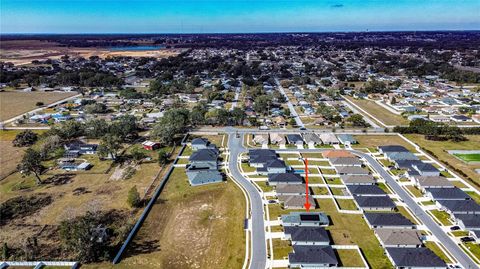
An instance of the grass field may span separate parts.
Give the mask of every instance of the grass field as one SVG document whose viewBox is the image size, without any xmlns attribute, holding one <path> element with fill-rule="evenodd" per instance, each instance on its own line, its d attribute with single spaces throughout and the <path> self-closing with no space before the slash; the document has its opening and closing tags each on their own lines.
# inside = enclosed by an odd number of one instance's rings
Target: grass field
<svg viewBox="0 0 480 269">
<path fill-rule="evenodd" d="M 57 92 L 0 92 L 0 120 L 6 120 L 24 113 L 37 108 L 35 104 L 38 102 L 42 102 L 46 105 L 50 104 L 77 94 L 76 92 L 63 93 Z"/>
<path fill-rule="evenodd" d="M 127 268 L 241 268 L 245 255 L 245 236 L 243 228 L 243 221 L 245 214 L 245 201 L 243 195 L 236 185 L 232 181 L 204 186 L 193 187 L 189 185 L 183 168 L 175 168 L 163 192 L 152 209 L 148 217 L 127 252 L 123 261 L 114 267 Z"/>
<path fill-rule="evenodd" d="M 459 142 L 445 141 L 432 141 L 424 139 L 423 135 L 407 134 L 409 135 L 404 135 L 413 142 L 425 149 L 433 153 L 438 160 L 444 164 L 455 168 L 459 171 L 462 171 L 468 178 L 460 174 L 464 178 L 471 182 L 473 186 L 480 190 L 480 176 L 475 171 L 475 169 L 480 169 L 480 163 L 467 163 L 448 153 L 448 150 L 465 150 L 480 149 L 480 135 L 466 136 L 468 141 Z"/>
<path fill-rule="evenodd" d="M 447 226 L 452 225 L 452 223 L 449 218 L 450 218 L 450 215 L 444 211 L 436 210 L 431 210 L 430 213 L 435 216 L 442 225 Z"/>
<path fill-rule="evenodd" d="M 453 154 L 457 157 L 466 162 L 480 162 L 480 154 L 476 153 L 478 154 Z"/>
<path fill-rule="evenodd" d="M 451 261 L 446 255 L 443 250 L 442 250 L 438 244 L 432 241 L 427 241 L 425 242 L 424 243 L 425 247 L 427 247 L 444 261 L 447 263 L 451 263 Z"/>
<path fill-rule="evenodd" d="M 377 146 L 392 145 L 400 145 L 415 153 L 416 151 L 414 147 L 399 136 L 397 135 L 356 135 L 354 136 L 358 143 L 358 144 L 353 145 L 353 148 L 376 148 Z"/>
<path fill-rule="evenodd" d="M 373 101 L 369 100 L 357 99 L 347 96 L 344 97 L 349 100 L 366 111 L 371 115 L 377 119 L 382 123 L 386 125 L 408 125 L 408 120 L 399 115 L 393 113 L 384 108 Z M 371 119 L 374 120 L 376 119 Z"/>
</svg>

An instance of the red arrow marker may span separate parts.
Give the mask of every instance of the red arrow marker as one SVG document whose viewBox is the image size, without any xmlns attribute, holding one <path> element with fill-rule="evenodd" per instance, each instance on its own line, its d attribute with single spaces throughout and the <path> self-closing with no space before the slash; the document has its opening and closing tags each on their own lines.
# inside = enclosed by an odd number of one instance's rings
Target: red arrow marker
<svg viewBox="0 0 480 269">
<path fill-rule="evenodd" d="M 305 176 L 306 184 L 306 203 L 304 204 L 304 208 L 305 206 L 307 212 L 309 212 L 309 211 L 311 204 L 310 204 L 308 199 L 309 195 L 308 178 L 308 159 L 305 159 L 305 172 L 306 178 Z"/>
</svg>

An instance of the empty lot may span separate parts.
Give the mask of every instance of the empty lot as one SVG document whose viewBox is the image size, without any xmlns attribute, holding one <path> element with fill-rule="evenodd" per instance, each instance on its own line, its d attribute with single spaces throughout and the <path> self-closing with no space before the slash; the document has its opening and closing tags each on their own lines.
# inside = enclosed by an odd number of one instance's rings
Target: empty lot
<svg viewBox="0 0 480 269">
<path fill-rule="evenodd" d="M 60 92 L 0 92 L 0 120 L 3 121 L 22 114 L 37 108 L 36 105 L 37 102 L 42 102 L 46 105 L 50 104 L 77 94 L 76 92 L 66 92 L 68 93 Z"/>
</svg>

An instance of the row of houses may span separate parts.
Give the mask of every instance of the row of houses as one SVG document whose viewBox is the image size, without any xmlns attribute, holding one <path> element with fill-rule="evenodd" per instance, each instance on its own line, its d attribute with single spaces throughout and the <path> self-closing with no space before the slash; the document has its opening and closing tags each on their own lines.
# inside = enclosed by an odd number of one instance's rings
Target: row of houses
<svg viewBox="0 0 480 269">
<path fill-rule="evenodd" d="M 402 146 L 397 145 L 379 146 L 379 151 L 388 159 L 393 162 L 396 168 L 401 169 L 405 169 L 407 177 L 414 182 L 415 186 L 427 197 L 434 201 L 436 206 L 449 214 L 453 222 L 458 224 L 464 230 L 469 231 L 471 236 L 480 242 L 480 205 L 473 200 L 469 195 L 442 176 L 437 168 L 430 164 L 419 160 L 418 157 Z"/>
<path fill-rule="evenodd" d="M 223 181 L 223 177 L 218 168 L 219 151 L 216 146 L 206 139 L 202 138 L 196 138 L 191 141 L 191 147 L 193 152 L 189 158 L 189 163 L 186 168 L 186 174 L 188 178 L 189 182 L 191 186 L 196 186 L 208 184 L 221 182 Z"/>
<path fill-rule="evenodd" d="M 253 141 L 255 145 L 260 145 L 263 147 L 268 147 L 268 145 L 276 145 L 284 148 L 287 144 L 292 145 L 299 147 L 302 147 L 307 144 L 309 148 L 314 148 L 315 146 L 325 144 L 323 145 L 348 144 L 353 144 L 357 143 L 356 139 L 352 135 L 346 134 L 341 134 L 335 135 L 332 133 L 322 133 L 318 134 L 311 132 L 312 133 L 294 134 L 286 134 L 286 135 L 274 132 L 268 134 L 264 133 L 258 133 L 253 135 Z"/>
<path fill-rule="evenodd" d="M 291 268 L 314 268 L 337 267 L 339 264 L 336 253 L 332 247 L 330 237 L 328 233 L 325 229 L 330 223 L 328 216 L 320 212 L 291 212 L 287 215 L 282 215 L 280 219 L 284 230 L 284 235 L 283 240 L 290 240 L 293 250 L 288 256 L 289 263 Z"/>
</svg>

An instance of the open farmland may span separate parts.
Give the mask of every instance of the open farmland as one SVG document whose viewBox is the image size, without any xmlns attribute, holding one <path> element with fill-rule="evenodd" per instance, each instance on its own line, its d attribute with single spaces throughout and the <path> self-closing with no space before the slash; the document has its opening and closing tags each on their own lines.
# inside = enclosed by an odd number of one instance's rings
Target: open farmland
<svg viewBox="0 0 480 269">
<path fill-rule="evenodd" d="M 37 102 L 42 102 L 46 105 L 50 104 L 69 97 L 73 96 L 77 94 L 76 92 L 66 92 L 68 93 L 60 92 L 0 92 L 0 120 L 3 121 L 22 114 L 37 108 L 36 105 Z"/>
<path fill-rule="evenodd" d="M 127 251 L 123 261 L 114 267 L 127 268 L 241 268 L 245 254 L 245 235 L 243 231 L 243 221 L 245 214 L 245 202 L 243 194 L 233 182 L 229 180 L 223 183 L 194 187 L 189 186 L 184 168 L 175 168 L 164 190 L 149 214 L 143 226 Z M 102 268 L 107 265 L 97 267 Z"/>
</svg>

